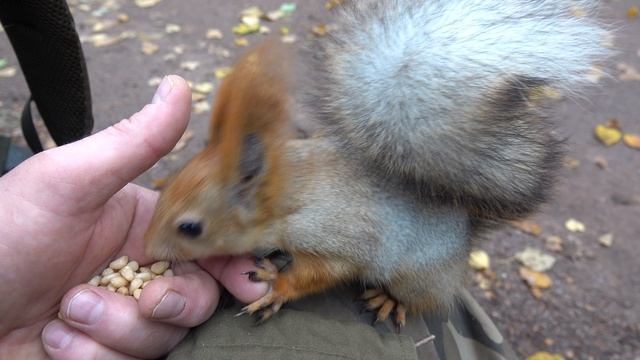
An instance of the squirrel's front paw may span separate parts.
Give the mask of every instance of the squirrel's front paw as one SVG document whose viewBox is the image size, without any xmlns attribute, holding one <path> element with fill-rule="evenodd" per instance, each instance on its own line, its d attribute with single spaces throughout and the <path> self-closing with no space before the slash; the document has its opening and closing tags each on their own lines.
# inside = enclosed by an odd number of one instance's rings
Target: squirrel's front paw
<svg viewBox="0 0 640 360">
<path fill-rule="evenodd" d="M 269 283 L 269 288 L 266 294 L 261 298 L 243 308 L 238 315 L 247 314 L 255 315 L 257 319 L 257 323 L 262 323 L 268 319 L 280 309 L 282 305 L 286 302 L 286 298 L 277 292 L 274 288 L 274 283 L 278 278 L 279 272 L 277 267 L 267 258 L 257 260 L 257 270 L 245 273 L 251 281 L 258 282 L 263 281 Z"/>
<path fill-rule="evenodd" d="M 370 311 L 377 311 L 377 315 L 376 322 L 382 322 L 389 318 L 392 312 L 394 312 L 393 322 L 398 327 L 403 327 L 406 323 L 406 307 L 401 303 L 394 299 L 384 290 L 376 288 L 377 289 L 368 289 L 361 295 L 361 299 L 365 301 L 365 308 Z"/>
</svg>

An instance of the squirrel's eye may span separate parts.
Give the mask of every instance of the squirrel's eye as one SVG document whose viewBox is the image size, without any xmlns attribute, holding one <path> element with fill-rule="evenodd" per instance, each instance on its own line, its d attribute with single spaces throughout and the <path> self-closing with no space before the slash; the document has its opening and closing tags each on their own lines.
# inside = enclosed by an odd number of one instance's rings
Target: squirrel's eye
<svg viewBox="0 0 640 360">
<path fill-rule="evenodd" d="M 202 232 L 202 227 L 201 223 L 197 222 L 185 222 L 180 224 L 179 223 L 178 230 L 179 232 L 187 236 L 194 238 L 199 236 Z"/>
</svg>

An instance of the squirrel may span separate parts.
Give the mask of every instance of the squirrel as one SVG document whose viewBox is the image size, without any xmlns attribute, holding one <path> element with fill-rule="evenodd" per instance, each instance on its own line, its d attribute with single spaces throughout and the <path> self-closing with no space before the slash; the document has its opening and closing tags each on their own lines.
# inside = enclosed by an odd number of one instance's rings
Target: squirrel
<svg viewBox="0 0 640 360">
<path fill-rule="evenodd" d="M 594 16 L 598 3 L 582 0 L 352 0 L 342 5 L 329 35 L 317 39 L 307 71 L 312 79 L 304 84 L 309 112 L 320 125 L 319 133 L 308 139 L 294 139 L 291 133 L 289 58 L 277 42 L 266 42 L 242 57 L 221 84 L 212 116 L 210 141 L 163 189 L 145 239 L 147 252 L 154 257 L 173 260 L 196 259 L 216 255 L 285 252 L 292 261 L 282 270 L 267 254 L 257 259 L 258 269 L 247 274 L 251 280 L 269 282 L 269 292 L 243 310 L 265 321 L 285 303 L 354 280 L 371 286 L 363 295 L 367 309 L 377 312 L 378 321 L 390 318 L 401 327 L 409 314 L 448 310 L 462 286 L 472 238 L 496 224 L 530 215 L 548 196 L 563 153 L 562 141 L 555 138 L 553 126 L 537 98 L 546 86 L 568 93 L 585 84 L 592 64 L 604 60 L 610 52 L 604 44 L 609 32 Z"/>
</svg>

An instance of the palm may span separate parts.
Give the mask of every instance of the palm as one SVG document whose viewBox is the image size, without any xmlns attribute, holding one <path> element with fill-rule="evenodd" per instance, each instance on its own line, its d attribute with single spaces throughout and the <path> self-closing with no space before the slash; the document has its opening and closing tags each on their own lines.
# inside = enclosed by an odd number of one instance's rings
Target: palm
<svg viewBox="0 0 640 360">
<path fill-rule="evenodd" d="M 26 194 L 20 192 L 21 184 L 12 183 L 19 176 L 8 176 L 2 183 L 2 187 L 7 189 L 4 195 L 10 198 L 3 203 L 12 205 L 11 209 L 0 208 L 0 214 L 6 212 L 8 216 L 0 216 L 14 222 L 0 229 L 4 247 L 0 249 L 3 258 L 9 261 L 11 271 L 0 272 L 0 278 L 7 291 L 15 301 L 3 305 L 1 312 L 8 315 L 3 320 L 0 334 L 20 324 L 44 324 L 42 320 L 53 318 L 58 310 L 59 302 L 66 291 L 79 283 L 84 282 L 115 255 L 123 251 L 144 262 L 141 239 L 155 201 L 155 196 L 151 191 L 129 184 L 101 206 L 94 201 L 101 196 L 80 183 L 59 182 L 55 175 L 42 179 L 36 190 Z M 26 314 L 23 309 L 25 302 L 30 304 Z M 36 166 L 47 167 L 33 158 Z M 20 233 L 3 233 L 12 229 Z M 34 172 L 33 168 L 20 170 Z M 22 259 L 30 259 L 27 263 Z"/>
</svg>

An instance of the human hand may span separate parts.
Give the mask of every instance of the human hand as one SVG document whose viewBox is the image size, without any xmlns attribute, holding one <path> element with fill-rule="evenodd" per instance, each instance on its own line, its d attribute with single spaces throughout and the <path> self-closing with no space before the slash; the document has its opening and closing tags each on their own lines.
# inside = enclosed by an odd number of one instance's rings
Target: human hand
<svg viewBox="0 0 640 360">
<path fill-rule="evenodd" d="M 139 301 L 84 284 L 118 255 L 125 254 L 143 264 L 153 261 L 144 254 L 143 237 L 153 212 L 157 196 L 155 192 L 129 183 L 171 150 L 184 131 L 190 114 L 190 91 L 185 81 L 177 76 L 168 76 L 159 88 L 151 103 L 130 118 L 83 140 L 37 154 L 0 179 L 0 193 L 4 194 L 0 207 L 0 281 L 3 285 L 3 295 L 0 299 L 0 358 L 39 358 L 47 355 L 55 359 L 96 358 L 153 358 L 165 354 L 185 336 L 189 328 L 204 322 L 214 311 L 219 299 L 220 288 L 216 279 L 236 297 L 245 303 L 257 299 L 267 291 L 264 284 L 250 282 L 242 273 L 255 267 L 249 258 L 223 258 L 207 261 L 206 269 L 192 262 L 174 265 L 175 277 L 157 279 L 147 285 Z M 55 318 L 59 310 L 62 320 Z"/>
</svg>

